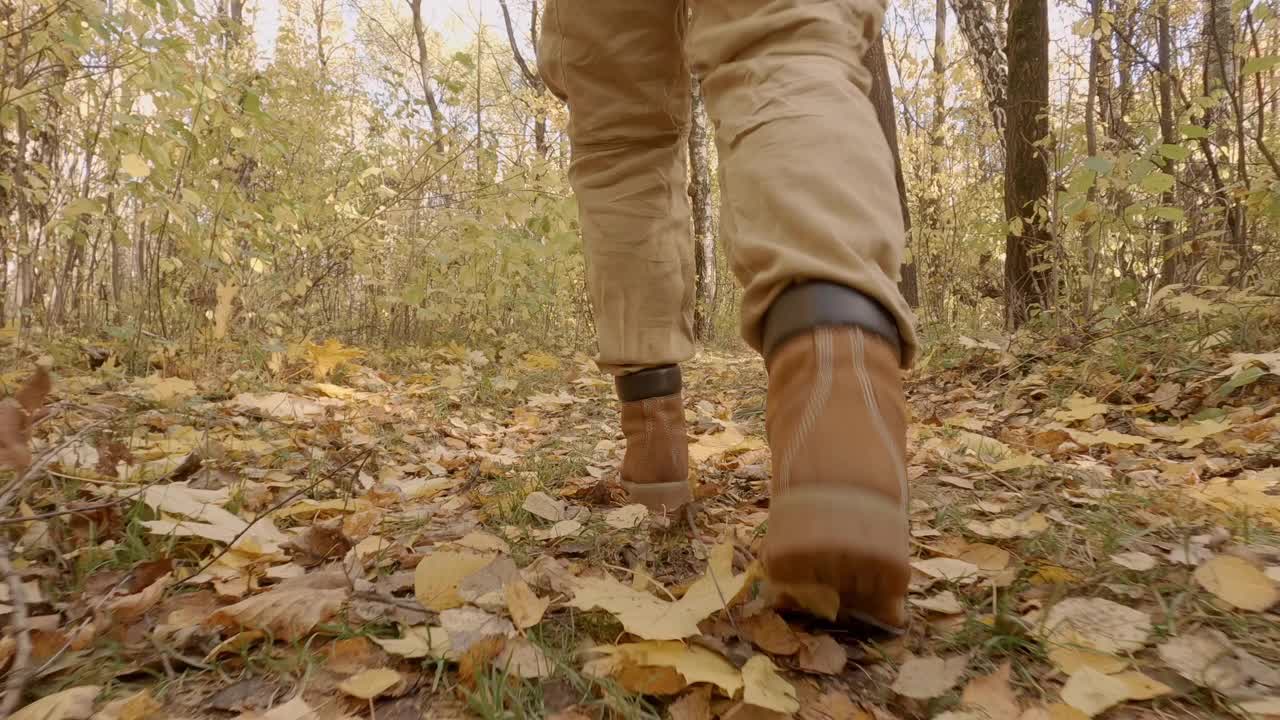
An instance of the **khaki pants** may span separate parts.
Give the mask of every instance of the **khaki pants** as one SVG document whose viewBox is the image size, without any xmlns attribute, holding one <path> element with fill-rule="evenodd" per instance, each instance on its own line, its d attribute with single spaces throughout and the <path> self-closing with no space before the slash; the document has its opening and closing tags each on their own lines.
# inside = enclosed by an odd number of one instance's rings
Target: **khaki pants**
<svg viewBox="0 0 1280 720">
<path fill-rule="evenodd" d="M 587 262 L 588 285 L 597 325 L 600 367 L 615 374 L 687 360 L 694 354 L 693 315 L 695 288 L 690 209 L 687 193 L 686 136 L 690 112 L 690 67 L 699 79 L 716 136 L 720 168 L 721 228 L 733 272 L 743 287 L 741 329 L 747 344 L 760 350 L 763 317 L 776 296 L 792 283 L 816 279 L 840 283 L 879 301 L 897 320 L 905 344 L 904 367 L 915 357 L 916 339 L 911 312 L 896 287 L 905 243 L 890 153 L 867 95 L 870 79 L 860 59 L 879 30 L 887 0 L 690 0 L 691 24 L 682 0 L 548 0 L 538 50 L 541 74 L 550 89 L 569 104 L 572 159 L 569 178 L 578 200 Z"/>
</svg>

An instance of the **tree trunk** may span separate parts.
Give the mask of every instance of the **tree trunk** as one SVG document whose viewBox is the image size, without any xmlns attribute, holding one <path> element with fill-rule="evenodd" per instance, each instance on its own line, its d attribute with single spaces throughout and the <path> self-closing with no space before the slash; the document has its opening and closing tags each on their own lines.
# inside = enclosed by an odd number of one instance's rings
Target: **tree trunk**
<svg viewBox="0 0 1280 720">
<path fill-rule="evenodd" d="M 1102 14 L 1102 0 L 1090 0 L 1091 25 L 1085 118 L 1086 142 L 1086 152 L 1090 158 L 1098 155 L 1097 111 L 1101 57 L 1100 41 L 1103 36 L 1101 28 Z M 1083 231 L 1085 263 L 1087 275 L 1083 281 L 1083 310 L 1086 318 L 1092 314 L 1094 285 L 1097 279 L 1098 252 L 1102 225 L 1095 205 L 1097 183 L 1093 182 L 1087 192 L 1087 203 L 1095 214 Z"/>
<path fill-rule="evenodd" d="M 422 17 L 422 0 L 409 0 L 412 18 L 412 25 L 418 53 L 417 62 L 421 89 L 430 114 L 435 147 L 438 152 L 443 152 L 443 118 L 430 84 L 430 66 L 426 41 L 425 30 Z"/>
<path fill-rule="evenodd" d="M 863 62 L 872 77 L 870 96 L 879 124 L 887 142 L 893 158 L 895 178 L 906 238 L 910 237 L 910 218 L 900 157 L 893 100 L 893 94 L 884 47 L 883 35 L 871 43 L 863 58 Z M 908 248 L 907 261 L 903 263 L 898 287 L 912 309 L 919 306 L 919 294 L 916 264 L 910 257 Z"/>
<path fill-rule="evenodd" d="M 1157 9 L 1157 47 L 1159 70 L 1158 84 L 1159 100 L 1159 121 L 1162 143 L 1176 145 L 1179 141 L 1174 121 L 1173 95 L 1172 91 L 1171 34 L 1169 15 L 1169 0 L 1160 0 Z M 1181 240 L 1173 220 L 1166 219 L 1159 224 L 1159 232 L 1161 239 L 1161 285 L 1167 285 L 1179 282 L 1181 259 Z M 1162 205 L 1171 206 L 1175 203 L 1174 189 L 1162 193 Z M 1170 158 L 1167 162 L 1164 172 L 1176 178 L 1175 162 Z"/>
<path fill-rule="evenodd" d="M 696 274 L 695 337 L 704 342 L 714 337 L 714 319 L 717 297 L 716 243 L 713 228 L 713 213 L 711 193 L 710 140 L 704 105 L 698 81 L 694 79 L 691 84 L 691 115 L 688 139 L 688 151 L 690 166 L 690 178 L 688 192 L 691 202 Z"/>
<path fill-rule="evenodd" d="M 1203 29 L 1205 46 L 1204 75 L 1204 95 L 1211 98 L 1223 93 L 1227 96 L 1205 111 L 1204 121 L 1221 153 L 1226 154 L 1231 141 L 1230 115 L 1238 95 L 1237 74 L 1234 51 L 1236 20 L 1232 0 L 1205 0 L 1205 17 Z M 1235 277 L 1242 277 L 1249 263 L 1243 205 L 1229 196 L 1230 190 L 1224 187 L 1221 201 L 1225 208 L 1225 217 L 1229 241 L 1238 258 Z M 1241 166 L 1237 172 L 1242 174 L 1245 167 Z M 1243 182 L 1244 177 L 1236 177 L 1236 181 Z M 1228 165 L 1222 165 L 1225 176 Z"/>
<path fill-rule="evenodd" d="M 1010 229 L 1006 239 L 1005 278 L 1006 322 L 1009 329 L 1016 329 L 1028 320 L 1034 307 L 1048 308 L 1052 301 L 1052 273 L 1048 261 L 1051 238 L 1047 212 L 1049 193 L 1048 165 L 1039 145 L 1048 136 L 1048 23 L 1047 0 L 1012 0 L 1008 44 L 1010 70 L 1006 133 L 1005 210 Z"/>
<path fill-rule="evenodd" d="M 1006 60 L 1006 47 L 1000 41 L 989 7 L 989 0 L 949 0 L 960 30 L 969 46 L 974 61 L 978 68 L 982 83 L 982 87 L 997 135 L 1003 135 L 1006 127 L 1006 98 L 1009 87 L 1009 64 Z M 1017 2 L 1014 2 L 1013 11 L 1017 12 Z M 1013 33 L 1013 25 L 1011 21 L 1009 33 Z"/>
</svg>

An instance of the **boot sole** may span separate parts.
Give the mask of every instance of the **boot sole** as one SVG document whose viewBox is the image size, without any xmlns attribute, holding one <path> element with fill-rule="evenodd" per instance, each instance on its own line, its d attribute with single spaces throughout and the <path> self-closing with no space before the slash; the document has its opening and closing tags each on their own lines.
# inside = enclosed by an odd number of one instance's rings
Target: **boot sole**
<svg viewBox="0 0 1280 720">
<path fill-rule="evenodd" d="M 828 619 L 855 620 L 897 635 L 905 630 L 905 597 L 910 580 L 908 522 L 903 508 L 879 494 L 853 487 L 815 486 L 794 488 L 772 503 L 763 553 L 766 578 L 782 585 L 830 588 L 840 595 L 839 617 Z"/>
<path fill-rule="evenodd" d="M 692 502 L 693 498 L 692 489 L 688 481 L 683 481 L 663 483 L 633 483 L 623 481 L 622 485 L 632 502 L 645 505 L 653 513 L 672 512 Z"/>
</svg>

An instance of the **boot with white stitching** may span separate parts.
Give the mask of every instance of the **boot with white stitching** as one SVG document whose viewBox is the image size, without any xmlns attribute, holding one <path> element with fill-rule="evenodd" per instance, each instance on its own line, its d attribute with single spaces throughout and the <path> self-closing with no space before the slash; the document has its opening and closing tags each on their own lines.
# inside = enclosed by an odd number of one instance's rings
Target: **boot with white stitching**
<svg viewBox="0 0 1280 720">
<path fill-rule="evenodd" d="M 692 492 L 688 477 L 688 449 L 679 366 L 672 365 L 644 370 L 615 378 L 615 385 L 621 404 L 621 426 L 627 443 L 621 470 L 622 483 L 633 502 L 644 504 L 654 513 L 670 513 L 691 502 Z"/>
<path fill-rule="evenodd" d="M 767 577 L 780 589 L 784 602 L 813 611 L 816 598 L 829 597 L 831 602 L 816 602 L 828 608 L 838 602 L 838 616 L 855 619 L 895 633 L 906 625 L 905 599 L 910 578 L 905 453 L 907 413 L 899 369 L 899 344 L 896 325 L 878 304 L 847 288 L 823 283 L 793 286 L 771 308 L 765 324 L 765 353 L 769 377 L 766 425 L 772 452 L 771 508 L 763 555 Z"/>
</svg>

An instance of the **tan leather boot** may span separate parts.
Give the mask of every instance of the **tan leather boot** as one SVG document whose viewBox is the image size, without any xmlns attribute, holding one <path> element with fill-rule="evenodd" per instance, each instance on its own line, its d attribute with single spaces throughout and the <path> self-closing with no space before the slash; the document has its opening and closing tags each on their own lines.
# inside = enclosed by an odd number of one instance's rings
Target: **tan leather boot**
<svg viewBox="0 0 1280 720">
<path fill-rule="evenodd" d="M 621 470 L 622 483 L 633 502 L 644 504 L 654 513 L 673 512 L 692 500 L 692 491 L 688 479 L 688 448 L 681 390 L 681 375 L 679 366 L 672 365 L 640 371 L 615 378 L 615 387 L 621 403 L 621 425 L 627 443 Z"/>
<path fill-rule="evenodd" d="M 846 287 L 812 282 L 789 289 L 770 308 L 763 334 L 769 379 L 766 422 L 773 463 L 771 511 L 762 555 L 768 577 L 781 588 L 803 589 L 808 597 L 825 593 L 839 597 L 839 614 L 897 632 L 906 625 L 905 599 L 910 578 L 905 454 L 906 408 L 899 370 L 899 338 L 894 321 L 874 302 Z M 811 602 L 799 601 L 811 610 Z"/>
</svg>

